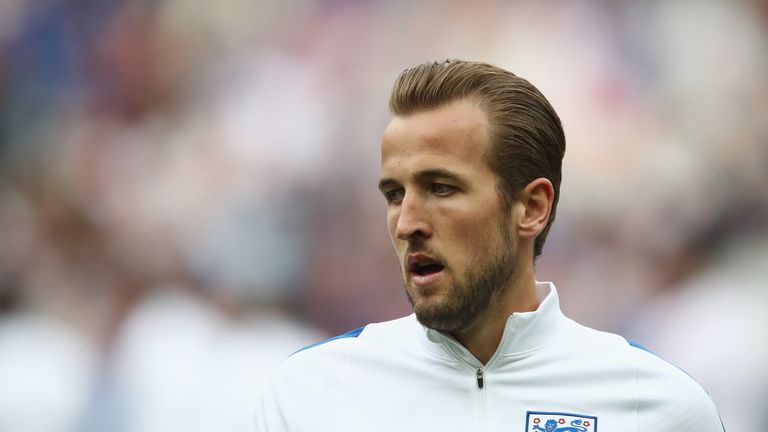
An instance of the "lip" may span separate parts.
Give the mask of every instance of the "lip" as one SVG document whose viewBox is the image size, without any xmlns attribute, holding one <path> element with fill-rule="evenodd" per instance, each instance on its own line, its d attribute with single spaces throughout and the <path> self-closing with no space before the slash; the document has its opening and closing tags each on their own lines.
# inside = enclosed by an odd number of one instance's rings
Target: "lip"
<svg viewBox="0 0 768 432">
<path fill-rule="evenodd" d="M 407 255 L 405 266 L 409 278 L 413 285 L 420 287 L 425 287 L 435 283 L 440 280 L 443 276 L 445 268 L 440 260 L 424 253 L 415 253 Z M 415 272 L 416 266 L 423 263 L 435 264 L 439 264 L 444 267 L 440 271 L 424 275 L 420 275 Z"/>
<path fill-rule="evenodd" d="M 413 273 L 409 273 L 410 280 L 412 284 L 418 287 L 426 287 L 430 285 L 434 284 L 442 278 L 444 270 L 426 275 L 420 275 Z"/>
<path fill-rule="evenodd" d="M 427 254 L 423 253 L 411 253 L 406 258 L 406 267 L 409 272 L 413 272 L 417 265 L 426 263 L 430 264 L 435 263 L 439 263 L 441 261 Z"/>
</svg>

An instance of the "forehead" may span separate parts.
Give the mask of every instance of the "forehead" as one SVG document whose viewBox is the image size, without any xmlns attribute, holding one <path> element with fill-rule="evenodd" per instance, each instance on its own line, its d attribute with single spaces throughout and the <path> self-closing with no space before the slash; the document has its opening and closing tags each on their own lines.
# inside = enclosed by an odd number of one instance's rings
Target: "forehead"
<svg viewBox="0 0 768 432">
<path fill-rule="evenodd" d="M 488 121 L 485 112 L 476 104 L 467 100 L 459 100 L 432 110 L 394 117 L 385 130 L 382 141 L 382 170 L 395 167 L 389 166 L 415 160 L 430 161 L 435 165 L 448 164 L 470 167 L 486 167 L 485 157 L 489 141 L 488 136 Z"/>
</svg>

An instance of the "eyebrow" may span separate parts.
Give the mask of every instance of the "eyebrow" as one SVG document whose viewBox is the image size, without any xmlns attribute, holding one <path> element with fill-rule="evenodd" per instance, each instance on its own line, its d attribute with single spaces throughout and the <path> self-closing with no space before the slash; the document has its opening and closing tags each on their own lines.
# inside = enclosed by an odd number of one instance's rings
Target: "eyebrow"
<svg viewBox="0 0 768 432">
<path fill-rule="evenodd" d="M 436 168 L 432 169 L 428 169 L 416 172 L 414 176 L 418 179 L 426 179 L 443 178 L 457 181 L 461 181 L 461 177 L 455 173 L 441 168 Z M 379 181 L 378 186 L 379 190 L 383 192 L 386 188 L 399 185 L 399 182 L 390 178 L 384 178 Z"/>
</svg>

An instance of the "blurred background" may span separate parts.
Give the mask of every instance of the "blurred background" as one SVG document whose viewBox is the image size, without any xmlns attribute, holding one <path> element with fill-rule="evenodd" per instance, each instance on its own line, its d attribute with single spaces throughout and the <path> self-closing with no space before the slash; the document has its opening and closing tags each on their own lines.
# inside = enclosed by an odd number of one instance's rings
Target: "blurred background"
<svg viewBox="0 0 768 432">
<path fill-rule="evenodd" d="M 304 345 L 358 326 L 409 314 L 385 225 L 385 205 L 377 190 L 380 134 L 388 121 L 387 97 L 399 71 L 425 61 L 458 58 L 494 63 L 529 79 L 548 97 L 562 118 L 568 141 L 559 214 L 537 267 L 537 277 L 557 283 L 565 313 L 584 324 L 625 335 L 690 373 L 710 392 L 729 431 L 764 430 L 768 417 L 768 55 L 768 2 L 756 0 L 646 1 L 405 1 L 1 0 L 0 5 L 0 431 L 214 431 L 247 429 L 262 384 L 279 361 Z"/>
</svg>

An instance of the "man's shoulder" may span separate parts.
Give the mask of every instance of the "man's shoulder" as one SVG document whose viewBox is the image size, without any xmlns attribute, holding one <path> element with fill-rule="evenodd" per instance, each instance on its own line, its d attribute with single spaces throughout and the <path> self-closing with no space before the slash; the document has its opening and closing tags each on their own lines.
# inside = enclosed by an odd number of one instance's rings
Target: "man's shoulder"
<svg viewBox="0 0 768 432">
<path fill-rule="evenodd" d="M 315 360 L 330 359 L 340 356 L 345 357 L 364 354 L 371 350 L 390 349 L 410 345 L 421 333 L 421 327 L 412 314 L 404 317 L 388 321 L 368 324 L 338 335 L 301 348 L 289 357 L 285 363 L 303 363 Z"/>
<path fill-rule="evenodd" d="M 597 362 L 606 374 L 624 378 L 618 380 L 629 385 L 625 389 L 635 401 L 635 407 L 639 425 L 646 427 L 642 430 L 654 430 L 655 425 L 676 423 L 683 430 L 721 431 L 722 427 L 714 403 L 702 386 L 683 370 L 638 343 L 630 341 L 619 335 L 592 329 L 588 327 L 578 325 L 572 328 L 583 336 L 570 339 L 571 343 L 587 342 L 594 349 L 592 356 L 600 359 Z"/>
<path fill-rule="evenodd" d="M 696 401 L 700 404 L 711 406 L 711 399 L 702 386 L 691 376 L 682 369 L 658 356 L 646 348 L 633 342 L 629 342 L 631 355 L 634 360 L 637 379 L 638 394 L 641 403 L 645 401 L 650 402 L 659 401 L 661 397 L 671 403 L 678 402 L 684 405 L 689 405 Z"/>
<path fill-rule="evenodd" d="M 641 344 L 629 340 L 620 335 L 590 328 L 576 323 L 571 329 L 581 335 L 568 338 L 569 343 L 586 345 L 593 354 L 626 370 L 632 371 L 634 378 L 639 385 L 645 383 L 649 390 L 657 390 L 656 384 L 661 383 L 676 387 L 673 389 L 688 394 L 693 393 L 707 395 L 702 387 L 689 375 L 680 368 L 664 359 Z"/>
<path fill-rule="evenodd" d="M 313 430 L 311 423 L 322 420 L 361 399 L 374 379 L 382 379 L 383 374 L 375 371 L 391 371 L 402 367 L 402 362 L 410 356 L 402 352 L 414 349 L 414 342 L 419 337 L 421 327 L 413 317 L 406 317 L 395 320 L 369 324 L 302 348 L 286 358 L 272 374 L 261 398 L 256 421 L 258 430 Z M 399 376 L 399 373 L 389 373 L 385 376 Z M 291 413 L 287 417 L 281 413 Z"/>
<path fill-rule="evenodd" d="M 675 419 L 682 427 L 692 430 L 711 431 L 720 431 L 722 426 L 714 403 L 706 391 L 694 378 L 678 367 L 660 357 L 644 347 L 635 343 L 630 342 L 630 352 L 635 361 L 638 418 L 640 423 L 648 425 L 667 419 Z"/>
<path fill-rule="evenodd" d="M 580 364 L 585 368 L 592 371 L 599 369 L 603 380 L 615 383 L 614 390 L 630 398 L 633 402 L 639 425 L 642 430 L 653 430 L 659 424 L 676 425 L 682 430 L 721 431 L 722 427 L 714 403 L 701 385 L 683 370 L 644 347 L 619 335 L 594 329 L 572 322 L 568 336 L 563 342 L 567 347 L 562 350 L 570 353 L 581 352 L 582 356 L 573 356 L 582 360 Z"/>
<path fill-rule="evenodd" d="M 639 393 L 642 398 L 643 392 L 655 394 L 663 386 L 665 395 L 670 398 L 678 398 L 687 399 L 693 396 L 700 396 L 709 399 L 703 387 L 682 369 L 657 355 L 643 346 L 634 342 L 627 341 L 629 354 L 633 361 Z"/>
</svg>

